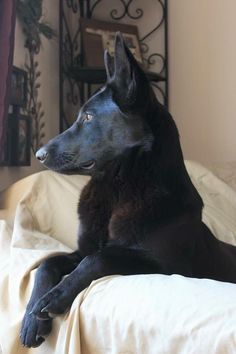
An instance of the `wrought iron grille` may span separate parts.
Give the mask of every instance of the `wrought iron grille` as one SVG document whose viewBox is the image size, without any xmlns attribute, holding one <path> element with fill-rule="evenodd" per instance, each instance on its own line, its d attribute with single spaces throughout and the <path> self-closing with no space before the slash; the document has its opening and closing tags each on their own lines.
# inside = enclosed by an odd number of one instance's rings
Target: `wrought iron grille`
<svg viewBox="0 0 236 354">
<path fill-rule="evenodd" d="M 152 75 L 151 82 L 159 99 L 164 105 L 168 106 L 168 21 L 167 12 L 168 0 L 127 0 L 60 0 L 60 59 L 60 131 L 62 131 L 72 124 L 80 107 L 96 88 L 96 86 L 92 85 L 93 80 L 80 80 L 73 75 L 74 71 L 84 67 L 84 63 L 83 50 L 81 41 L 80 18 L 92 18 L 107 21 L 134 24 L 138 27 L 140 35 L 140 44 L 143 60 L 147 71 L 151 71 L 158 77 L 163 79 L 155 80 L 155 75 Z M 150 27 L 145 31 L 142 24 L 148 24 Z M 149 18 L 145 17 L 147 8 L 149 11 Z M 156 51 L 156 48 L 161 50 Z"/>
</svg>

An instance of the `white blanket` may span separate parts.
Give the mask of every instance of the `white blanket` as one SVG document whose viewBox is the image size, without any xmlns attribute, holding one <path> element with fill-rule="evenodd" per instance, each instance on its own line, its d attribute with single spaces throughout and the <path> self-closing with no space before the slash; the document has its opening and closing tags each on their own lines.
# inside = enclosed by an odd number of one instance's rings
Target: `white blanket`
<svg viewBox="0 0 236 354">
<path fill-rule="evenodd" d="M 19 339 L 19 331 L 24 311 L 32 289 L 36 268 L 40 261 L 51 254 L 56 254 L 62 251 L 70 251 L 76 248 L 77 217 L 76 212 L 79 193 L 88 178 L 79 176 L 62 176 L 46 171 L 22 180 L 0 195 L 0 248 L 1 252 L 0 265 L 0 344 L 3 354 L 53 353 L 60 354 L 122 354 L 126 353 L 155 354 L 236 354 L 236 285 L 204 279 L 191 279 L 176 275 L 169 276 L 159 275 L 117 276 L 105 277 L 94 282 L 76 298 L 69 313 L 54 320 L 53 331 L 42 346 L 36 349 L 28 349 L 21 346 Z M 236 244 L 236 191 L 198 163 L 187 162 L 187 167 L 193 181 L 205 201 L 204 219 L 217 237 L 227 242 Z"/>
</svg>

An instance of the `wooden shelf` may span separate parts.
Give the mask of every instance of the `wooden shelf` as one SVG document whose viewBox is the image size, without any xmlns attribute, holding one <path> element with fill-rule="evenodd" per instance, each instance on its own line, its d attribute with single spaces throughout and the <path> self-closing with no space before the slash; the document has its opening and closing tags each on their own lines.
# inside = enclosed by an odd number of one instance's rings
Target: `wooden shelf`
<svg viewBox="0 0 236 354">
<path fill-rule="evenodd" d="M 68 69 L 68 76 L 69 76 L 79 82 L 90 84 L 103 84 L 106 80 L 106 72 L 104 68 L 92 68 L 86 67 L 74 66 Z M 153 82 L 165 82 L 166 78 L 160 75 L 153 72 L 146 72 L 146 74 L 149 80 Z"/>
</svg>

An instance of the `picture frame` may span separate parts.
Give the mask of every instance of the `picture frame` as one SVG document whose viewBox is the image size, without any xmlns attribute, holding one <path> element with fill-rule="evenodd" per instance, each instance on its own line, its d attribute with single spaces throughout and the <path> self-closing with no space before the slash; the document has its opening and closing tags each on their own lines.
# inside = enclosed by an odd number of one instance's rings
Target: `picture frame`
<svg viewBox="0 0 236 354">
<path fill-rule="evenodd" d="M 14 65 L 12 69 L 11 82 L 10 97 L 9 104 L 12 105 L 20 107 L 25 107 L 27 102 L 27 73 L 26 71 L 15 66 Z"/>
<path fill-rule="evenodd" d="M 13 112 L 8 115 L 8 144 L 7 148 L 8 164 L 10 166 L 30 166 L 31 162 L 31 117 L 18 113 Z"/>
<path fill-rule="evenodd" d="M 115 34 L 117 31 L 121 32 L 125 41 L 135 58 L 141 66 L 143 63 L 139 40 L 138 30 L 137 26 L 131 25 L 114 23 L 101 21 L 90 19 L 80 18 L 83 54 L 83 65 L 90 68 L 104 68 L 104 51 L 106 48 L 113 57 L 114 53 L 114 46 Z"/>
</svg>

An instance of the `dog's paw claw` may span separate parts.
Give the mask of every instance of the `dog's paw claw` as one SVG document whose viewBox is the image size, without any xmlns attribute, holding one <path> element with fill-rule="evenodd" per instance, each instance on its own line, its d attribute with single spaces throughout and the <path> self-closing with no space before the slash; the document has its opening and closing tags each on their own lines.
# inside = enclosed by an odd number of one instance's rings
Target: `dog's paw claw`
<svg viewBox="0 0 236 354">
<path fill-rule="evenodd" d="M 54 289 L 46 294 L 37 302 L 33 308 L 32 312 L 37 319 L 42 320 L 46 320 L 51 319 L 66 312 L 68 308 L 69 308 L 72 302 L 69 296 L 64 296 L 66 295 L 62 291 L 58 289 Z"/>
<path fill-rule="evenodd" d="M 48 311 L 48 306 L 44 307 L 41 311 L 42 314 L 46 314 L 45 315 L 45 319 L 47 319 L 46 317 L 48 317 L 52 319 L 56 317 L 57 315 L 53 313 Z"/>
<path fill-rule="evenodd" d="M 36 335 L 36 339 L 37 343 L 38 341 L 43 339 L 44 340 L 46 339 L 44 337 L 40 335 Z"/>
<path fill-rule="evenodd" d="M 57 315 L 51 312 L 48 312 L 48 316 L 52 319 L 54 319 Z"/>
<path fill-rule="evenodd" d="M 38 313 L 40 314 L 35 314 L 36 318 L 41 321 L 46 321 L 50 319 L 49 313 L 46 311 L 42 312 Z"/>
</svg>

